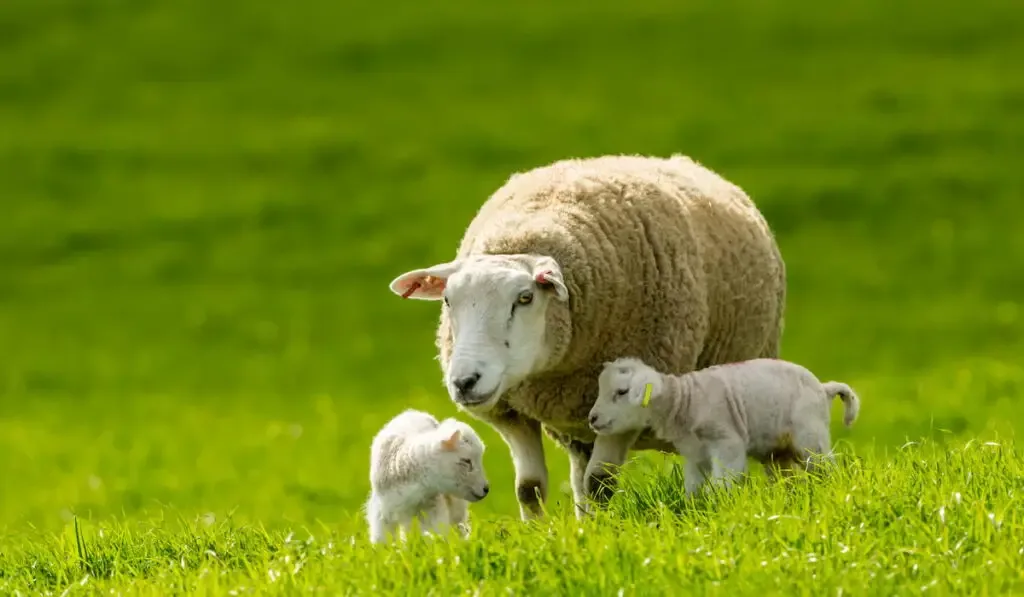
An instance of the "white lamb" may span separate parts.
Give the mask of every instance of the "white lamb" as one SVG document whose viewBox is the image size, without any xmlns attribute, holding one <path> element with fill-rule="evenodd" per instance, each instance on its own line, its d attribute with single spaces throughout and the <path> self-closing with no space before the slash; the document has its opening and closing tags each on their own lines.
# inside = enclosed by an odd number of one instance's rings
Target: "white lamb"
<svg viewBox="0 0 1024 597">
<path fill-rule="evenodd" d="M 605 364 L 599 376 L 599 393 L 588 419 L 596 434 L 617 434 L 628 430 L 650 427 L 659 438 L 672 443 L 685 460 L 685 491 L 689 496 L 707 480 L 730 488 L 734 475 L 746 473 L 747 458 L 752 457 L 761 462 L 770 476 L 774 476 L 776 464 L 786 475 L 796 467 L 813 470 L 813 458 L 820 456 L 831 461 L 829 424 L 831 400 L 838 394 L 845 406 L 844 423 L 849 428 L 859 413 L 859 398 L 847 384 L 833 381 L 822 384 L 809 370 L 795 363 L 776 359 L 754 359 L 711 367 L 681 375 L 663 374 L 639 359 L 626 357 Z"/>
<path fill-rule="evenodd" d="M 463 538 L 469 535 L 468 502 L 476 502 L 488 495 L 489 487 L 482 461 L 485 446 L 475 430 L 465 423 L 450 418 L 440 422 L 430 414 L 409 408 L 390 420 L 378 433 L 372 442 L 370 473 L 371 494 L 365 508 L 371 543 L 383 543 L 398 527 L 402 541 L 412 529 L 413 522 L 417 519 L 422 534 L 444 534 L 453 526 Z"/>
</svg>

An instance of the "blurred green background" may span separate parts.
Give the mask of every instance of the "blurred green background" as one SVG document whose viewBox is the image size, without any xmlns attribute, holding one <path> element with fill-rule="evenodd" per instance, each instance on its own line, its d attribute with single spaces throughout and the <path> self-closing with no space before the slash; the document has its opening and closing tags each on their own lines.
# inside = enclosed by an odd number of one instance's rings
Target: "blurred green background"
<svg viewBox="0 0 1024 597">
<path fill-rule="evenodd" d="M 192 0 L 5 0 L 0 15 L 0 531 L 59 528 L 72 516 L 229 515 L 270 525 L 343 524 L 366 497 L 369 442 L 381 424 L 407 406 L 456 415 L 441 385 L 433 344 L 437 304 L 399 300 L 386 286 L 398 273 L 449 259 L 478 205 L 512 173 L 565 157 L 616 153 L 689 154 L 748 190 L 776 230 L 790 274 L 784 356 L 858 388 L 864 402 L 862 417 L 851 432 L 834 420 L 835 437 L 860 446 L 895 446 L 923 435 L 1005 433 L 1024 427 L 1022 412 L 1024 150 L 1024 7 L 1017 1 L 884 1 L 763 3 L 739 0 L 473 3 Z M 486 459 L 495 491 L 475 509 L 484 516 L 517 516 L 508 449 L 488 427 L 477 424 L 489 447 Z M 549 449 L 553 500 L 565 503 L 566 456 Z"/>
</svg>

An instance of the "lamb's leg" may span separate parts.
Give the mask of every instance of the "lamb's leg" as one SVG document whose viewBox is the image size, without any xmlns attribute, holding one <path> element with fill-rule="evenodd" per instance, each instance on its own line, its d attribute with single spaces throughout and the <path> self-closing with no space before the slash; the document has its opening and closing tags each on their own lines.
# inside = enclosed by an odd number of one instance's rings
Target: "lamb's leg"
<svg viewBox="0 0 1024 597">
<path fill-rule="evenodd" d="M 444 535 L 449 525 L 449 509 L 447 509 L 447 501 L 444 496 L 438 495 L 431 506 L 418 515 L 420 523 L 420 535 Z"/>
<path fill-rule="evenodd" d="M 830 444 L 830 434 L 827 427 L 819 425 L 808 425 L 797 430 L 793 435 L 794 448 L 804 469 L 809 472 L 813 472 L 819 469 L 822 461 L 832 464 L 836 461 L 831 453 Z"/>
<path fill-rule="evenodd" d="M 637 430 L 614 435 L 598 435 L 595 440 L 593 452 L 586 469 L 584 482 L 587 497 L 598 505 L 604 505 L 610 500 L 616 484 L 614 476 L 627 459 L 630 449 L 644 430 Z"/>
<path fill-rule="evenodd" d="M 541 426 L 539 422 L 507 409 L 498 415 L 491 415 L 484 419 L 498 432 L 509 447 L 515 470 L 516 480 L 516 493 L 522 520 L 543 517 L 543 505 L 547 497 L 548 473 L 545 460 Z"/>
<path fill-rule="evenodd" d="M 395 530 L 395 524 L 385 521 L 380 518 L 372 518 L 369 523 L 369 538 L 372 543 L 377 544 L 386 542 L 389 536 L 394 534 Z"/>
<path fill-rule="evenodd" d="M 464 538 L 468 537 L 470 530 L 470 526 L 468 520 L 468 501 L 446 493 L 446 498 L 448 505 L 450 524 L 454 526 L 460 535 Z"/>
<path fill-rule="evenodd" d="M 395 524 L 390 520 L 385 517 L 377 497 L 372 495 L 366 506 L 366 518 L 368 525 L 368 532 L 371 543 L 377 544 L 386 542 L 389 535 L 393 534 L 395 530 Z"/>
<path fill-rule="evenodd" d="M 792 476 L 796 464 L 790 452 L 784 451 L 782 452 L 772 453 L 763 463 L 764 470 L 769 480 L 774 482 L 782 478 Z"/>
<path fill-rule="evenodd" d="M 686 457 L 684 464 L 684 491 L 686 496 L 691 496 L 698 491 L 705 481 L 709 472 L 709 467 L 706 462 L 702 462 L 699 458 L 694 458 Z"/>
<path fill-rule="evenodd" d="M 710 473 L 710 462 L 707 457 L 707 452 L 705 447 L 700 441 L 693 437 L 686 437 L 674 442 L 674 446 L 677 452 L 684 460 L 684 491 L 686 496 L 692 496 L 706 481 Z"/>
<path fill-rule="evenodd" d="M 708 454 L 711 466 L 710 480 L 714 484 L 722 486 L 729 490 L 737 479 L 747 471 L 747 459 L 746 446 L 742 439 L 735 437 L 725 437 L 708 446 Z"/>
</svg>

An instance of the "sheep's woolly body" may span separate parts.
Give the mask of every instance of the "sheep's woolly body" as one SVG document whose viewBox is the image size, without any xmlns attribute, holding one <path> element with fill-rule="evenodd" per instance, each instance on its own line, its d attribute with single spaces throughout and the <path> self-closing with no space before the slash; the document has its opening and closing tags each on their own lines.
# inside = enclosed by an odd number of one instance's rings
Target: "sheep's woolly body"
<svg viewBox="0 0 1024 597">
<path fill-rule="evenodd" d="M 398 529 L 403 540 L 411 528 L 414 520 L 418 521 L 422 532 L 443 533 L 449 526 L 455 526 L 463 536 L 468 535 L 468 502 L 456 496 L 431 490 L 426 463 L 437 454 L 436 439 L 429 433 L 439 429 L 441 423 L 429 413 L 409 409 L 390 420 L 375 436 L 371 445 L 370 486 L 372 491 L 364 508 L 371 541 L 377 543 L 385 541 L 387 535 Z"/>
<path fill-rule="evenodd" d="M 715 366 L 682 375 L 661 374 L 662 389 L 651 396 L 646 419 L 657 436 L 674 444 L 689 459 L 708 454 L 710 445 L 741 441 L 745 454 L 767 464 L 778 461 L 782 464 L 805 463 L 810 456 L 830 453 L 829 419 L 833 397 L 839 395 L 845 406 L 844 425 L 851 426 L 859 411 L 859 399 L 848 385 L 838 382 L 821 383 L 816 376 L 804 367 L 788 361 L 772 359 L 754 359 L 739 363 Z"/>
<path fill-rule="evenodd" d="M 561 161 L 513 176 L 486 201 L 466 231 L 456 255 L 533 253 L 551 256 L 560 264 L 570 296 L 568 303 L 550 304 L 546 331 L 553 350 L 548 368 L 507 391 L 489 418 L 542 421 L 546 430 L 564 446 L 572 441 L 593 442 L 595 437 L 585 422 L 597 392 L 597 377 L 603 362 L 625 355 L 635 355 L 666 372 L 681 373 L 719 363 L 779 354 L 785 298 L 785 266 L 769 227 L 749 197 L 740 189 L 687 157 L 608 156 Z M 447 370 L 453 346 L 447 309 L 442 309 L 437 338 L 442 370 Z M 669 446 L 645 432 L 632 448 L 671 450 Z"/>
</svg>

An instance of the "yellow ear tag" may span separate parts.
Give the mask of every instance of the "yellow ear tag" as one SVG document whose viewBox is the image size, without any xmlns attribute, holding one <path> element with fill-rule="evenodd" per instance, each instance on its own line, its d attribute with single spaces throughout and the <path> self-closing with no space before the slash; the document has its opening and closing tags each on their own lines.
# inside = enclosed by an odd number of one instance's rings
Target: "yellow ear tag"
<svg viewBox="0 0 1024 597">
<path fill-rule="evenodd" d="M 645 385 L 645 391 L 642 403 L 642 407 L 647 407 L 650 401 L 652 390 L 652 385 L 653 384 L 649 383 Z"/>
</svg>

